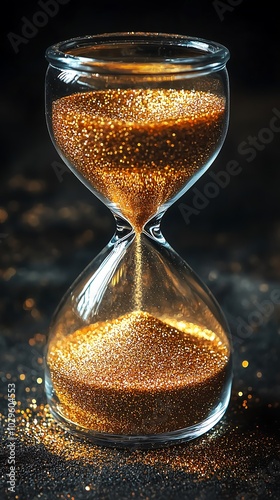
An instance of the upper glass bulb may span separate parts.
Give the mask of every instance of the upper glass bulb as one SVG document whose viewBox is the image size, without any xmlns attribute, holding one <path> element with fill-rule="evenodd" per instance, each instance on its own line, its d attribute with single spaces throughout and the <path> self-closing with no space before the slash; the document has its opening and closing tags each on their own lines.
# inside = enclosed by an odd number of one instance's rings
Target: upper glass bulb
<svg viewBox="0 0 280 500">
<path fill-rule="evenodd" d="M 47 98 L 47 116 L 51 135 L 60 154 L 69 167 L 109 206 L 112 211 L 126 219 L 139 232 L 151 218 L 165 211 L 208 168 L 219 151 L 224 139 L 228 123 L 228 84 L 225 64 L 228 58 L 228 51 L 222 46 L 197 39 L 167 35 L 139 34 L 118 34 L 84 38 L 59 44 L 47 50 L 47 57 L 50 63 L 47 76 Z"/>
</svg>

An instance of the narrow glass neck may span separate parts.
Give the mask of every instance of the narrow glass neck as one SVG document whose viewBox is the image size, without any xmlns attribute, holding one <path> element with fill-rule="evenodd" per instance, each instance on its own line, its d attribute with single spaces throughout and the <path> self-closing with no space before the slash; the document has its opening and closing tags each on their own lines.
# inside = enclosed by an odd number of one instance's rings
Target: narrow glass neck
<svg viewBox="0 0 280 500">
<path fill-rule="evenodd" d="M 143 231 L 145 233 L 153 239 L 157 241 L 158 243 L 162 244 L 166 243 L 164 236 L 162 235 L 161 228 L 161 224 L 162 218 L 165 212 L 166 211 L 162 211 L 162 212 L 158 214 L 154 217 L 144 226 Z"/>
<path fill-rule="evenodd" d="M 133 236 L 135 232 L 132 227 L 127 220 L 122 217 L 119 215 L 113 212 L 113 215 L 115 219 L 116 225 L 116 229 L 114 234 L 111 240 L 111 244 L 115 244 L 123 240 L 123 239 L 130 238 L 130 235 Z"/>
<path fill-rule="evenodd" d="M 114 235 L 111 241 L 112 245 L 116 243 L 131 236 L 143 233 L 155 240 L 160 244 L 167 243 L 161 231 L 161 221 L 165 211 L 163 211 L 154 217 L 144 225 L 141 232 L 135 230 L 132 226 L 127 220 L 120 216 L 114 213 L 114 217 L 116 222 L 116 230 Z"/>
</svg>

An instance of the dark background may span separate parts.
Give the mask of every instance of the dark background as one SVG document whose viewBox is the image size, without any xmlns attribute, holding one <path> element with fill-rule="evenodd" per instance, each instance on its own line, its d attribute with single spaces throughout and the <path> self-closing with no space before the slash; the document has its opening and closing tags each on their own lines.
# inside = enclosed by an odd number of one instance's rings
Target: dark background
<svg viewBox="0 0 280 500">
<path fill-rule="evenodd" d="M 274 2 L 225 1 L 145 2 L 90 2 L 71 0 L 59 6 L 58 12 L 24 43 L 19 44 L 17 54 L 9 39 L 10 33 L 21 36 L 24 23 L 42 10 L 42 2 L 8 2 L 1 16 L 2 29 L 1 70 L 1 119 L 0 222 L 0 316 L 4 413 L 7 376 L 18 383 L 18 394 L 23 406 L 29 402 L 26 386 L 34 384 L 41 372 L 29 351 L 30 339 L 35 339 L 37 353 L 41 353 L 52 313 L 61 297 L 75 278 L 108 241 L 114 230 L 114 221 L 108 210 L 68 170 L 57 172 L 57 163 L 61 161 L 52 144 L 45 124 L 44 105 L 44 81 L 47 64 L 45 57 L 46 48 L 56 42 L 77 36 L 120 31 L 148 31 L 184 34 L 211 39 L 227 46 L 232 54 L 228 66 L 231 91 L 230 127 L 222 150 L 210 170 L 219 174 L 230 160 L 237 160 L 242 170 L 196 215 L 186 218 L 186 205 L 191 206 L 194 195 L 193 189 L 169 209 L 164 218 L 162 229 L 167 240 L 189 263 L 208 285 L 223 307 L 233 333 L 235 377 L 231 407 L 228 418 L 229 434 L 237 422 L 241 429 L 236 441 L 241 442 L 248 429 L 254 434 L 256 428 L 261 428 L 261 434 L 254 442 L 264 449 L 264 440 L 272 436 L 274 445 L 265 457 L 259 452 L 254 471 L 255 484 L 244 479 L 239 483 L 237 468 L 231 482 L 226 474 L 204 483 L 204 490 L 193 474 L 178 481 L 178 477 L 158 485 L 152 470 L 149 482 L 134 484 L 136 498 L 272 498 L 279 496 L 279 461 L 267 473 L 267 464 L 273 464 L 279 448 L 279 305 L 271 300 L 280 289 L 280 133 L 266 131 L 278 109 L 279 116 L 275 124 L 280 125 L 279 17 Z M 65 498 L 74 488 L 67 474 L 63 488 L 58 484 L 52 489 L 44 474 L 40 481 L 33 470 L 31 474 L 38 490 L 49 498 Z M 27 461 L 29 445 L 23 444 L 20 448 L 25 465 L 20 471 L 18 491 L 22 498 L 38 498 L 28 484 Z M 114 498 L 114 488 L 109 488 L 105 474 L 98 495 L 86 498 Z M 240 391 L 245 396 L 252 393 L 250 417 L 238 395 Z M 207 172 L 195 186 L 202 193 L 212 179 Z M 256 137 L 252 161 L 245 149 L 251 137 Z M 119 486 L 117 498 L 131 498 L 132 492 Z M 83 498 L 81 481 L 75 485 L 76 498 Z M 36 387 L 37 399 L 45 403 L 42 387 Z M 250 361 L 248 369 L 241 368 L 243 359 Z M 24 382 L 19 381 L 19 373 L 27 374 Z M 46 471 L 52 461 L 50 456 L 44 466 Z M 18 439 L 25 444 L 23 433 Z"/>
<path fill-rule="evenodd" d="M 279 173 L 279 134 L 275 133 L 272 141 L 260 146 L 264 149 L 257 152 L 254 161 L 248 162 L 248 155 L 238 153 L 238 146 L 250 136 L 257 136 L 263 128 L 268 127 L 274 108 L 280 109 L 279 80 L 279 49 L 277 13 L 272 2 L 251 5 L 248 1 L 216 2 L 197 1 L 174 2 L 168 4 L 148 2 L 107 2 L 97 3 L 71 0 L 59 6 L 58 12 L 25 43 L 18 43 L 17 54 L 8 38 L 10 33 L 22 36 L 23 16 L 30 21 L 42 9 L 39 2 L 10 3 L 2 19 L 3 44 L 1 81 L 2 141 L 2 162 L 1 175 L 2 183 L 11 182 L 12 174 L 19 173 L 25 178 L 31 177 L 50 183 L 48 197 L 46 191 L 35 199 L 35 193 L 29 191 L 29 207 L 43 199 L 52 210 L 51 195 L 58 190 L 62 199 L 72 188 L 76 193 L 73 203 L 80 197 L 91 201 L 99 210 L 104 210 L 100 203 L 69 173 L 65 173 L 62 184 L 57 186 L 58 177 L 52 164 L 59 158 L 50 141 L 45 124 L 44 109 L 44 79 L 47 66 L 44 53 L 47 47 L 55 42 L 76 36 L 114 31 L 156 31 L 185 34 L 212 39 L 226 45 L 232 54 L 228 66 L 231 88 L 231 115 L 229 132 L 222 151 L 212 166 L 214 172 L 224 169 L 228 161 L 236 159 L 242 167 L 242 171 L 220 194 L 210 201 L 206 209 L 191 217 L 191 224 L 187 224 L 179 207 L 181 203 L 191 204 L 192 194 L 187 194 L 167 213 L 163 227 L 166 237 L 171 241 L 179 240 L 179 245 L 192 246 L 193 236 L 203 235 L 204 230 L 228 232 L 237 231 L 241 235 L 248 236 L 248 230 L 273 247 L 276 242 L 271 243 L 271 238 L 277 237 L 275 227 L 279 218 L 279 195 L 278 191 Z M 200 190 L 210 179 L 207 173 L 196 186 Z M 271 274 L 279 273 L 279 269 L 272 269 Z M 2 232 L 11 232 L 12 226 Z M 4 191 L 3 205 L 7 202 Z M 22 208 L 18 215 L 23 216 Z M 95 225 L 92 220 L 91 230 Z M 258 250 L 264 251 L 264 246 Z"/>
</svg>

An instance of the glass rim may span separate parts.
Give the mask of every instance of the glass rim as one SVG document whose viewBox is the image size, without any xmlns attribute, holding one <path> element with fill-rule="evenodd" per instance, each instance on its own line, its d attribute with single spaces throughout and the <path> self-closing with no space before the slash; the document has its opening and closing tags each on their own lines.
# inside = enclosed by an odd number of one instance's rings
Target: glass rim
<svg viewBox="0 0 280 500">
<path fill-rule="evenodd" d="M 229 49 L 220 43 L 197 37 L 177 34 L 146 32 L 116 32 L 76 37 L 56 43 L 47 48 L 45 55 L 50 65 L 59 69 L 89 73 L 114 74 L 152 74 L 210 72 L 218 71 L 223 69 L 230 57 Z M 152 44 L 157 50 L 156 56 L 143 56 L 143 50 Z M 111 55 L 114 48 L 117 55 L 117 49 L 125 49 L 116 56 Z M 83 54 L 88 47 L 92 47 L 90 56 Z M 178 49 L 178 54 L 172 53 L 172 49 Z M 111 49 L 106 56 L 105 49 Z M 139 53 L 135 54 L 138 47 Z M 191 55 L 187 55 L 188 50 Z"/>
</svg>

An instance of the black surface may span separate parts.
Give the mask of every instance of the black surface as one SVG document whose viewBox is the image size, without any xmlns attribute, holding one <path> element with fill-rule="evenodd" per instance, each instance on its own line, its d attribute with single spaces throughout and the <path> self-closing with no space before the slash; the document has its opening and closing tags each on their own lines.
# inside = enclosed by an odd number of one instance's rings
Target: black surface
<svg viewBox="0 0 280 500">
<path fill-rule="evenodd" d="M 15 52 L 7 35 L 12 32 L 22 36 L 23 16 L 30 20 L 41 9 L 40 2 L 10 3 L 2 15 L 2 68 L 1 72 L 2 152 L 0 195 L 0 306 L 1 406 L 3 438 L 1 452 L 3 471 L 1 498 L 56 499 L 231 499 L 280 498 L 279 417 L 280 380 L 279 361 L 280 327 L 280 308 L 277 299 L 280 288 L 280 154 L 279 145 L 280 131 L 266 131 L 274 124 L 280 127 L 279 62 L 278 18 L 274 3 L 258 4 L 246 2 L 176 2 L 165 4 L 121 2 L 88 3 L 72 0 L 60 6 L 59 11 Z M 103 247 L 114 232 L 114 222 L 108 210 L 67 171 L 58 174 L 53 163 L 60 160 L 50 141 L 45 124 L 44 103 L 45 49 L 55 42 L 75 36 L 122 30 L 127 31 L 158 31 L 199 36 L 223 43 L 230 49 L 231 57 L 228 67 L 231 84 L 231 115 L 229 132 L 222 150 L 210 170 L 218 175 L 234 159 L 241 170 L 202 210 L 188 218 L 186 205 L 193 206 L 195 193 L 206 193 L 212 179 L 207 172 L 192 190 L 167 211 L 162 226 L 166 238 L 208 285 L 222 306 L 231 327 L 234 346 L 234 382 L 230 407 L 223 421 L 204 437 L 188 444 L 157 451 L 120 451 L 97 448 L 76 440 L 60 430 L 48 414 L 43 387 L 42 355 L 51 316 L 60 298 L 78 274 Z M 17 403 L 16 478 L 15 493 L 8 492 L 7 474 L 10 470 L 7 434 L 7 391 L 9 383 L 15 383 Z M 258 138 L 250 153 L 246 151 L 251 136 Z M 217 5 L 225 9 L 223 19 L 218 15 Z M 241 366 L 248 360 L 248 368 Z"/>
</svg>

